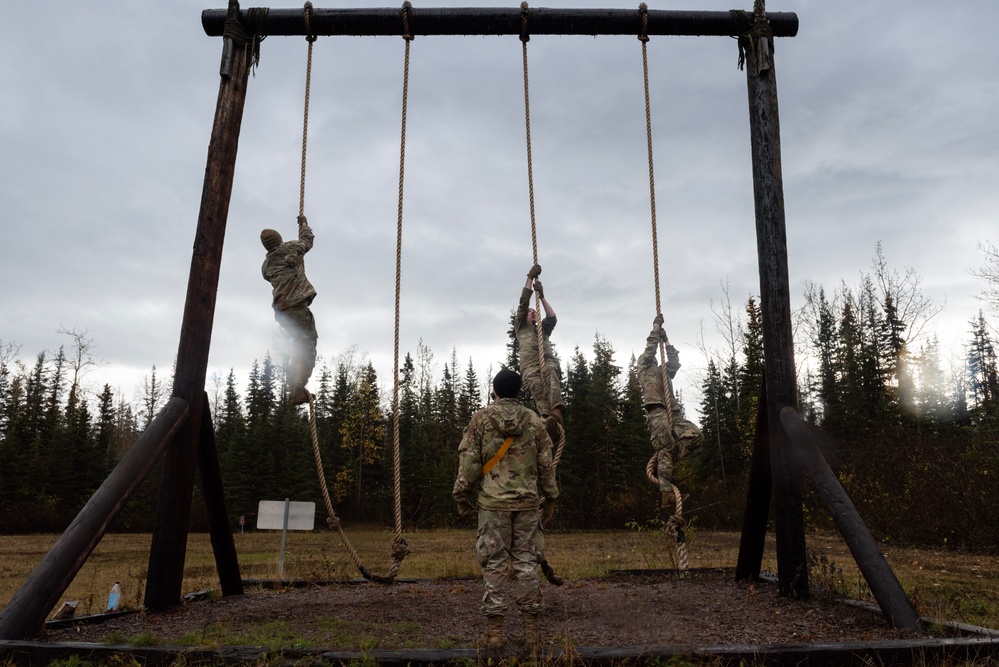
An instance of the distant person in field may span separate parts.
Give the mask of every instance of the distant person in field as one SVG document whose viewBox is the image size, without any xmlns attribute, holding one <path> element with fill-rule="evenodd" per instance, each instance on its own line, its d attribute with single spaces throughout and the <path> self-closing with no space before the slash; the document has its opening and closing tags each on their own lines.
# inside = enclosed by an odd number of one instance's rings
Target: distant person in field
<svg viewBox="0 0 999 667">
<path fill-rule="evenodd" d="M 513 334 L 518 343 L 520 368 L 523 375 L 523 380 L 544 422 L 549 436 L 554 443 L 558 443 L 564 422 L 565 403 L 562 396 L 560 364 L 552 349 L 550 336 L 557 323 L 556 314 L 544 295 L 543 287 L 538 277 L 541 272 L 541 266 L 536 264 L 528 272 L 514 319 Z M 543 368 L 540 360 L 537 324 L 538 313 L 528 305 L 533 291 L 537 293 L 545 312 L 545 316 L 541 323 L 544 360 Z"/>
<path fill-rule="evenodd" d="M 522 382 L 521 375 L 504 368 L 493 379 L 492 403 L 475 413 L 465 430 L 458 451 L 459 464 L 452 494 L 463 519 L 478 515 L 476 554 L 482 569 L 485 588 L 481 610 L 488 620 L 486 632 L 479 643 L 494 650 L 504 645 L 504 619 L 509 607 L 508 590 L 522 616 L 525 643 L 534 647 L 540 643 L 540 628 L 538 622 L 542 599 L 537 569 L 544 560 L 544 525 L 552 518 L 559 493 L 552 458 L 551 441 L 538 415 L 517 401 Z"/>
<path fill-rule="evenodd" d="M 680 368 L 679 353 L 670 343 L 662 327 L 664 320 L 660 313 L 655 317 L 652 330 L 647 338 L 647 346 L 637 361 L 638 379 L 641 387 L 652 447 L 657 454 L 656 475 L 659 481 L 663 509 L 669 511 L 676 503 L 672 480 L 674 463 L 701 445 L 703 436 L 699 428 L 676 412 L 676 400 L 672 385 L 672 379 Z M 665 345 L 666 359 L 662 365 L 657 363 L 657 349 L 661 341 Z M 670 407 L 674 408 L 671 421 Z"/>
<path fill-rule="evenodd" d="M 261 241 L 267 252 L 262 268 L 262 275 L 272 286 L 274 316 L 290 340 L 291 351 L 286 373 L 287 382 L 290 392 L 290 402 L 295 405 L 309 403 L 310 395 L 305 386 L 315 366 L 317 333 L 314 317 L 309 307 L 317 293 L 305 275 L 304 256 L 313 247 L 314 235 L 304 215 L 298 217 L 298 240 L 283 242 L 280 234 L 272 229 L 264 229 L 260 235 Z"/>
</svg>

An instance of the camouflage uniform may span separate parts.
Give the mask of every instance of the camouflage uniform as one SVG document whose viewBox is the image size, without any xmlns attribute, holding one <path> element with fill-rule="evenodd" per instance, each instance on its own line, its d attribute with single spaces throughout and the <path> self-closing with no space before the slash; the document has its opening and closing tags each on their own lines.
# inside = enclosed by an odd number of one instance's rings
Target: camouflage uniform
<svg viewBox="0 0 999 667">
<path fill-rule="evenodd" d="M 276 320 L 291 339 L 292 351 L 287 373 L 287 382 L 292 391 L 304 388 L 314 368 L 316 356 L 316 344 L 318 336 L 313 315 L 309 307 L 317 292 L 304 274 L 304 255 L 313 247 L 314 235 L 307 223 L 299 224 L 299 237 L 297 241 L 286 241 L 268 252 L 262 266 L 262 275 L 272 286 L 273 305 Z"/>
<path fill-rule="evenodd" d="M 658 330 L 653 330 L 647 339 L 647 346 L 637 361 L 638 379 L 641 386 L 652 447 L 659 454 L 657 470 L 661 491 L 672 493 L 672 466 L 674 461 L 700 446 L 704 438 L 698 427 L 688 420 L 674 413 L 672 435 L 669 431 L 669 414 L 667 406 L 676 404 L 671 380 L 680 368 L 679 355 L 675 347 L 666 342 L 666 362 L 660 366 L 657 362 L 656 354 L 660 339 Z M 667 404 L 667 390 L 670 400 Z"/>
<path fill-rule="evenodd" d="M 543 416 L 551 415 L 553 410 L 558 410 L 563 415 L 565 406 L 562 396 L 561 385 L 561 371 L 559 361 L 554 354 L 549 337 L 556 326 L 557 320 L 556 316 L 546 317 L 542 320 L 543 340 L 545 364 L 542 370 L 538 352 L 537 326 L 528 321 L 527 314 L 532 291 L 524 287 L 514 321 L 514 333 L 518 342 L 520 367 L 523 381 L 536 405 L 538 412 Z"/>
<path fill-rule="evenodd" d="M 518 608 L 524 613 L 537 614 L 542 603 L 537 567 L 544 552 L 544 534 L 539 521 L 539 504 L 542 496 L 553 500 L 559 495 L 552 458 L 551 442 L 538 415 L 512 398 L 501 398 L 475 414 L 466 428 L 458 450 L 459 466 L 452 497 L 459 502 L 478 506 L 477 560 L 482 568 L 485 588 L 481 609 L 486 616 L 504 616 L 508 608 L 507 587 L 512 582 L 511 594 Z M 503 458 L 483 476 L 482 469 L 498 452 L 509 435 L 515 438 Z"/>
</svg>

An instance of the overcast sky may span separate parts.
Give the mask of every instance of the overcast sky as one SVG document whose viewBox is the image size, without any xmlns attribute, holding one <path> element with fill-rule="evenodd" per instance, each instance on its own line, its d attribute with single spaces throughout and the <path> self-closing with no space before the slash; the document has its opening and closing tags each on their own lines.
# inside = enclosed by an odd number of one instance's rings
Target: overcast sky
<svg viewBox="0 0 999 667">
<path fill-rule="evenodd" d="M 29 366 L 37 353 L 73 344 L 59 329 L 86 331 L 103 366 L 87 378 L 134 399 L 153 365 L 166 374 L 175 359 L 217 92 L 221 40 L 203 34 L 201 9 L 225 7 L 224 2 L 73 2 L 40 14 L 35 1 L 6 1 L 0 29 L 0 208 L 4 233 L 0 253 L 0 343 L 15 344 Z M 869 271 L 878 241 L 891 268 L 916 270 L 927 296 L 946 305 L 927 333 L 939 335 L 948 359 L 959 359 L 982 284 L 968 272 L 984 260 L 976 244 L 999 237 L 999 50 L 994 46 L 999 4 L 991 0 L 945 3 L 918 0 L 845 3 L 771 0 L 766 9 L 798 13 L 799 36 L 777 39 L 776 58 L 792 307 L 800 307 L 809 280 L 831 291 Z M 415 354 L 420 339 L 434 352 L 438 372 L 454 351 L 463 367 L 471 357 L 481 377 L 504 359 L 508 319 L 532 261 L 520 43 L 516 37 L 432 37 L 412 42 L 405 194 L 401 350 Z M 612 343 L 620 366 L 641 349 L 655 311 L 640 44 L 634 37 L 535 37 L 530 43 L 532 136 L 539 251 L 546 292 L 560 319 L 553 338 L 564 361 L 578 345 L 589 357 L 597 333 Z M 737 69 L 737 44 L 729 38 L 656 37 L 649 43 L 663 308 L 669 333 L 685 365 L 677 380 L 691 409 L 707 361 L 699 340 L 711 351 L 723 349 L 712 319 L 727 281 L 734 308 L 759 292 L 745 74 Z M 386 391 L 392 379 L 394 271 L 403 47 L 402 38 L 320 38 L 314 48 L 306 210 L 317 237 L 306 268 L 319 293 L 314 305 L 322 364 L 352 348 L 373 362 Z M 278 345 L 269 286 L 261 277 L 260 229 L 273 226 L 288 237 L 296 233 L 306 47 L 305 38 L 273 37 L 263 42 L 260 65 L 249 85 L 226 236 L 209 372 L 245 379 L 251 365 Z M 651 8 L 728 10 L 731 4 L 653 2 Z M 621 3 L 557 2 L 549 7 L 632 7 Z M 501 3 L 457 0 L 425 6 L 495 6 Z"/>
</svg>

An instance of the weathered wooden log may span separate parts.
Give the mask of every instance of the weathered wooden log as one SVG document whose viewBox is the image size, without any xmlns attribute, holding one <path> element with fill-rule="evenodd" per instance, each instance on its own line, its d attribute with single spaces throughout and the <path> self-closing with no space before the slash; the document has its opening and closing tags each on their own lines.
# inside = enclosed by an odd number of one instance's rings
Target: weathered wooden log
<svg viewBox="0 0 999 667">
<path fill-rule="evenodd" d="M 790 437 L 796 464 L 806 471 L 831 514 L 865 579 L 889 624 L 895 627 L 918 633 L 921 629 L 918 616 L 893 571 L 882 554 L 869 530 L 818 447 L 818 436 L 802 420 L 794 409 L 786 406 L 781 413 L 781 421 Z"/>
<path fill-rule="evenodd" d="M 206 505 L 209 527 L 210 537 L 223 596 L 240 595 L 244 592 L 232 530 L 231 522 L 227 511 L 214 431 L 207 393 L 204 393 L 200 438 L 198 450 L 198 460 L 202 489 Z"/>
<path fill-rule="evenodd" d="M 522 13 L 519 7 L 499 8 L 429 8 L 411 7 L 408 19 L 410 33 L 416 36 L 447 35 L 521 35 Z M 578 9 L 530 8 L 528 12 L 528 30 L 531 35 L 639 35 L 642 29 L 642 19 L 636 3 L 635 9 Z M 401 36 L 402 29 L 401 8 L 317 9 L 312 10 L 310 24 L 313 34 L 321 36 Z M 737 36 L 746 32 L 750 26 L 744 17 L 727 11 L 685 11 L 648 9 L 648 34 L 684 36 Z M 303 9 L 270 9 L 262 23 L 262 32 L 268 36 L 306 36 Z M 794 37 L 798 30 L 798 17 L 795 13 L 776 12 L 767 14 L 774 36 Z M 201 23 L 208 36 L 222 36 L 227 12 L 223 9 L 203 10 Z"/>
<path fill-rule="evenodd" d="M 184 399 L 173 397 L 137 440 L 36 567 L 0 614 L 0 639 L 23 639 L 36 633 L 45 621 L 45 617 L 58 601 L 118 515 L 178 432 L 188 419 L 189 405 Z"/>
<path fill-rule="evenodd" d="M 191 404 L 191 418 L 165 456 L 157 508 L 157 516 L 151 544 L 145 602 L 147 609 L 157 610 L 177 604 L 180 600 L 197 455 L 201 430 L 201 417 L 222 253 L 251 57 L 250 49 L 238 48 L 232 50 L 227 75 L 222 76 L 208 154 L 201 206 L 195 238 L 176 366 L 173 395 L 185 398 Z M 231 5 L 234 16 L 238 11 L 238 4 Z"/>
<path fill-rule="evenodd" d="M 765 376 L 762 382 L 757 412 L 755 433 L 750 465 L 746 506 L 735 573 L 735 580 L 758 579 L 761 573 L 771 498 L 773 486 L 772 481 L 771 458 L 766 393 L 766 381 Z"/>
<path fill-rule="evenodd" d="M 316 649 L 275 649 L 256 646 L 227 646 L 217 649 L 187 647 L 174 645 L 143 647 L 89 643 L 0 642 L 0 659 L 20 664 L 45 664 L 74 657 L 96 663 L 133 662 L 150 666 L 184 664 L 192 665 L 253 664 L 267 661 L 271 664 L 350 664 L 366 660 L 373 661 L 381 667 L 432 667 L 445 664 L 485 662 L 491 660 L 509 662 L 530 660 L 549 663 L 577 661 L 593 667 L 611 667 L 626 662 L 639 664 L 671 661 L 730 665 L 761 664 L 776 667 L 799 667 L 803 665 L 821 665 L 825 667 L 865 667 L 873 664 L 886 665 L 990 663 L 999 655 L 999 643 L 993 637 L 971 637 L 868 641 L 779 644 L 689 645 L 602 647 L 560 647 L 532 654 L 526 649 L 491 652 L 469 648 L 439 649 L 370 650 L 362 652 Z"/>
<path fill-rule="evenodd" d="M 787 439 L 779 420 L 780 410 L 786 406 L 797 407 L 793 343 L 791 325 L 786 236 L 781 163 L 778 103 L 774 65 L 768 40 L 762 39 L 746 52 L 752 162 L 760 284 L 760 304 L 764 348 L 767 409 L 771 450 L 774 514 L 779 586 L 782 595 L 808 596 L 804 521 L 800 486 L 788 461 Z"/>
</svg>

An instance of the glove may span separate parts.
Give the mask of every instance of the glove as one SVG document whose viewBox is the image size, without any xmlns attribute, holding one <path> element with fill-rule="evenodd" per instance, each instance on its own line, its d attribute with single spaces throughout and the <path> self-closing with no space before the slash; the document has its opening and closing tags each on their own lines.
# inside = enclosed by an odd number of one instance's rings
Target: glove
<svg viewBox="0 0 999 667">
<path fill-rule="evenodd" d="M 539 299 L 544 299 L 544 292 L 542 284 L 539 280 L 535 279 L 534 282 L 534 289 Z"/>
<path fill-rule="evenodd" d="M 554 516 L 556 508 L 556 500 L 545 498 L 540 505 L 541 519 L 542 526 L 549 525 Z"/>
<path fill-rule="evenodd" d="M 306 225 L 308 224 L 307 219 L 305 215 L 301 215 L 297 218 L 299 226 Z"/>
<path fill-rule="evenodd" d="M 535 279 L 541 274 L 542 270 L 541 266 L 535 263 L 529 271 L 527 275 L 529 279 Z"/>
<path fill-rule="evenodd" d="M 457 503 L 457 510 L 460 517 L 465 519 L 473 517 L 476 513 L 476 508 L 468 502 L 461 501 Z"/>
<path fill-rule="evenodd" d="M 664 323 L 664 319 L 663 315 L 659 312 L 654 319 L 654 325 L 658 327 L 661 327 Z"/>
</svg>

